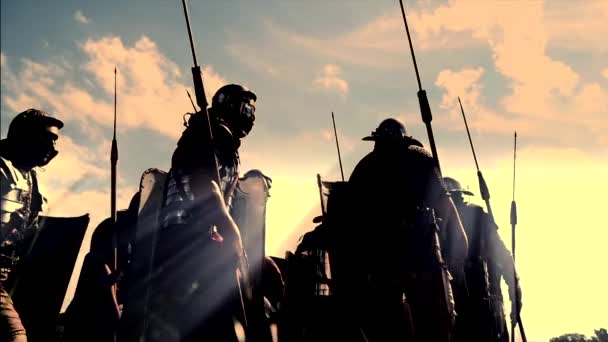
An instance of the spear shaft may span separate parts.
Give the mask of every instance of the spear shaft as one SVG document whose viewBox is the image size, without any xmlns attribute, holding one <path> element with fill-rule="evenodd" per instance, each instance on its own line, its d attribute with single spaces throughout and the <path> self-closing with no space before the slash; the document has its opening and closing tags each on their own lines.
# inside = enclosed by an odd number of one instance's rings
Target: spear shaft
<svg viewBox="0 0 608 342">
<path fill-rule="evenodd" d="M 182 2 L 187 29 L 194 65 L 191 69 L 192 73 L 196 102 L 200 108 L 199 112 L 194 113 L 190 120 L 196 124 L 202 130 L 207 134 L 208 141 L 204 142 L 210 147 L 210 154 L 205 156 L 213 162 L 213 169 L 210 175 L 217 185 L 221 187 L 221 182 L 218 159 L 216 155 L 212 129 L 208 109 L 208 103 L 204 88 L 201 69 L 197 61 L 191 28 L 186 0 L 182 0 Z M 240 279 L 237 279 L 236 284 L 238 288 L 240 303 L 240 309 L 246 331 L 250 328 L 248 322 L 247 307 L 245 303 L 245 299 L 247 295 L 244 290 Z M 243 278 L 248 277 L 247 263 L 243 256 L 240 261 L 239 269 Z M 247 288 L 249 294 L 253 291 L 245 279 L 244 286 Z M 193 120 L 194 116 L 197 119 Z"/>
<path fill-rule="evenodd" d="M 186 0 L 182 0 L 184 13 L 191 50 L 194 65 L 191 69 L 192 73 L 196 102 L 200 108 L 200 111 L 194 114 L 200 118 L 200 122 L 201 128 L 208 132 L 210 146 L 214 146 L 213 137 L 209 115 L 207 108 L 208 107 L 208 103 L 205 92 L 201 69 L 197 61 L 194 43 L 190 24 L 187 4 Z M 214 160 L 215 170 L 212 175 L 215 182 L 220 186 L 219 166 L 216 154 L 212 152 L 213 156 L 208 156 Z"/>
<path fill-rule="evenodd" d="M 339 145 L 338 138 L 335 121 L 334 114 L 333 110 L 332 113 L 332 118 L 334 133 L 336 144 L 338 156 L 339 163 L 341 174 L 342 181 L 344 181 L 345 180 L 344 175 L 341 157 Z"/>
<path fill-rule="evenodd" d="M 494 223 L 494 218 L 493 213 L 490 202 L 490 196 L 489 189 L 486 183 L 482 173 L 480 170 L 476 156 L 475 150 L 472 141 L 465 113 L 459 96 L 458 100 L 465 125 L 468 137 L 476 166 L 481 196 L 485 203 L 486 203 L 486 207 L 489 215 Z"/>
<path fill-rule="evenodd" d="M 118 253 L 117 220 L 116 197 L 117 197 L 116 190 L 117 169 L 118 155 L 118 151 L 116 135 L 117 117 L 117 85 L 116 87 L 117 70 L 115 66 L 114 73 L 114 112 L 113 135 L 111 150 L 111 220 L 113 228 L 112 241 L 112 254 L 113 272 L 118 272 Z M 112 286 L 112 290 L 116 296 L 117 285 L 115 282 Z M 115 331 L 113 337 L 114 342 L 116 342 L 117 338 Z"/>
<path fill-rule="evenodd" d="M 441 176 L 441 170 L 431 122 L 432 122 L 432 115 L 431 110 L 427 96 L 426 91 L 422 89 L 422 86 L 408 25 L 402 0 L 399 0 L 402 15 L 404 23 L 415 71 L 418 85 L 418 91 L 417 93 L 422 119 L 426 127 L 427 133 L 432 154 L 433 161 L 440 178 Z M 449 281 L 449 275 L 446 268 L 442 264 L 442 258 L 439 252 L 434 255 L 437 268 L 433 271 L 433 286 L 441 290 L 441 297 L 442 303 L 439 305 L 444 306 L 445 322 L 445 331 L 441 332 L 446 334 L 446 340 L 450 340 L 450 328 L 454 313 L 451 303 L 451 289 Z M 434 236 L 433 248 L 438 251 L 441 249 L 437 232 L 433 232 Z M 425 331 L 422 335 L 430 333 L 430 331 Z M 445 225 L 445 220 L 442 225 Z"/>
<path fill-rule="evenodd" d="M 515 199 L 516 154 L 517 146 L 517 134 L 515 131 L 514 136 L 514 143 L 513 166 L 513 186 L 510 219 L 512 230 L 512 253 L 514 265 L 515 263 L 516 232 L 517 218 L 517 211 Z M 515 334 L 515 326 L 518 325 L 523 342 L 527 342 L 525 332 L 519 311 L 519 291 L 515 290 L 515 302 L 514 306 L 515 310 L 514 315 L 516 315 L 516 320 L 513 320 L 511 324 L 511 342 L 514 342 Z M 513 275 L 516 289 L 520 288 L 518 282 L 519 282 L 514 266 L 514 271 Z"/>
<path fill-rule="evenodd" d="M 425 124 L 434 162 L 440 174 L 441 172 L 434 136 L 431 124 L 432 118 L 432 114 L 426 92 L 422 87 L 418 68 L 413 47 L 402 0 L 400 0 L 401 11 L 404 23 L 415 70 L 418 87 L 417 97 L 418 96 L 422 119 Z"/>
<path fill-rule="evenodd" d="M 117 165 L 118 159 L 118 152 L 116 135 L 117 117 L 117 99 L 116 80 L 117 70 L 115 66 L 114 73 L 114 113 L 113 136 L 111 148 L 111 216 L 111 220 L 115 228 L 117 220 L 116 199 L 117 196 L 116 191 Z M 117 239 L 116 232 L 114 232 L 112 240 L 113 256 L 113 263 L 114 271 L 116 271 L 118 262 L 117 259 Z"/>
</svg>

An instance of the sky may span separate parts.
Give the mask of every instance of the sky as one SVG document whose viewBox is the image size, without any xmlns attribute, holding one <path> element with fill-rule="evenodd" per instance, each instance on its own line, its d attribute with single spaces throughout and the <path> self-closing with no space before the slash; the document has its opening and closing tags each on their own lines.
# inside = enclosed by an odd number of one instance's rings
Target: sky
<svg viewBox="0 0 608 342">
<path fill-rule="evenodd" d="M 427 91 L 433 114 L 433 127 L 443 174 L 455 178 L 478 195 L 476 170 L 456 97 L 462 98 L 481 170 L 489 186 L 494 215 L 505 244 L 511 246 L 509 211 L 513 193 L 513 133 L 517 130 L 518 142 L 515 198 L 518 207 L 517 264 L 523 290 L 522 316 L 529 340 L 540 342 L 571 331 L 592 336 L 594 328 L 608 327 L 607 253 L 608 229 L 604 214 L 608 184 L 608 63 L 608 0 L 454 1 L 404 1 L 423 87 Z M 397 1 L 190 1 L 189 10 L 198 59 L 209 98 L 222 84 L 239 83 L 251 88 L 258 96 L 255 128 L 241 146 L 241 172 L 258 168 L 273 179 L 267 211 L 267 252 L 278 257 L 295 248 L 299 237 L 314 226 L 310 219 L 320 213 L 315 174 L 329 180 L 341 179 L 330 116 L 334 111 L 346 178 L 372 145 L 362 140 L 387 116 L 404 121 L 409 134 L 429 145 L 417 102 L 417 83 Z M 75 216 L 90 212 L 91 222 L 77 266 L 89 247 L 90 232 L 109 212 L 110 144 L 112 135 L 114 67 L 118 68 L 118 208 L 126 208 L 146 168 L 168 170 L 170 157 L 183 130 L 182 116 L 192 109 L 185 90 L 192 89 L 192 60 L 181 3 L 177 0 L 71 1 L 1 1 L 0 27 L 1 85 L 1 133 L 4 138 L 12 117 L 31 106 L 46 110 L 66 122 L 58 144 L 59 156 L 40 172 L 40 183 L 49 201 L 48 216 Z M 378 180 L 379 186 L 391 183 L 389 177 Z M 78 274 L 78 265 L 72 277 L 71 292 Z M 483 204 L 477 195 L 469 200 Z"/>
</svg>

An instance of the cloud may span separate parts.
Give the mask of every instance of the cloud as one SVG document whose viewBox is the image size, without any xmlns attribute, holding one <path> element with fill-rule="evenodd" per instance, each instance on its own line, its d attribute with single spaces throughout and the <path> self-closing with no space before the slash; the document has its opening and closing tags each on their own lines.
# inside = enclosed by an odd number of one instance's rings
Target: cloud
<svg viewBox="0 0 608 342">
<path fill-rule="evenodd" d="M 460 71 L 454 71 L 448 69 L 440 71 L 435 84 L 444 90 L 440 107 L 444 111 L 444 115 L 436 115 L 436 124 L 441 128 L 453 131 L 460 131 L 464 130 L 463 122 L 457 97 L 461 98 L 471 132 L 480 132 L 487 135 L 498 134 L 506 136 L 512 135 L 515 130 L 523 136 L 533 140 L 543 142 L 548 145 L 575 146 L 581 148 L 596 144 L 606 144 L 608 136 L 605 132 L 608 126 L 602 118 L 608 107 L 607 91 L 596 83 L 586 85 L 572 96 L 562 99 L 559 106 L 554 105 L 542 112 L 538 113 L 533 112 L 525 115 L 510 112 L 507 108 L 494 108 L 486 104 L 480 78 L 483 73 L 483 69 L 464 69 Z"/>
<path fill-rule="evenodd" d="M 608 79 L 608 68 L 606 68 L 602 70 L 602 76 L 607 79 Z"/>
<path fill-rule="evenodd" d="M 272 22 L 266 22 L 267 29 L 274 36 L 273 41 L 286 43 L 290 49 L 296 48 L 345 64 L 357 65 L 382 69 L 391 69 L 404 66 L 404 58 L 409 52 L 408 45 L 402 18 L 398 12 L 391 11 L 391 15 L 382 15 L 362 25 L 355 27 L 352 31 L 331 36 L 324 35 L 320 36 L 303 34 L 286 27 L 281 27 Z M 446 31 L 432 32 L 424 35 L 422 40 L 418 35 L 419 31 L 416 25 L 420 22 L 420 18 L 408 18 L 413 34 L 414 44 L 417 50 L 432 50 L 469 48 L 483 45 L 478 40 L 462 32 Z"/>
<path fill-rule="evenodd" d="M 456 92 L 468 94 L 460 96 L 466 101 L 467 113 L 470 109 L 480 113 L 480 126 L 492 132 L 512 131 L 516 127 L 536 137 L 548 137 L 572 143 L 572 138 L 584 138 L 585 142 L 604 143 L 608 138 L 606 132 L 607 124 L 598 121 L 607 100 L 601 97 L 606 91 L 598 84 L 584 82 L 572 66 L 551 57 L 546 53 L 551 28 L 544 19 L 545 8 L 541 2 L 517 2 L 483 3 L 467 1 L 452 1 L 431 11 L 412 15 L 419 23 L 416 28 L 420 32 L 419 39 L 424 41 L 443 31 L 468 32 L 477 39 L 486 43 L 491 49 L 495 70 L 509 82 L 511 91 L 500 98 L 498 107 L 491 108 L 484 103 L 484 95 L 490 95 L 491 91 L 483 91 L 480 81 L 473 78 L 466 79 L 467 72 L 465 68 L 456 74 L 448 70 L 441 71 L 437 77 L 436 85 L 446 90 L 442 99 L 442 109 L 457 108 Z M 450 117 L 454 118 L 458 115 L 452 110 Z M 480 17 L 475 13 L 485 13 Z M 468 90 L 462 86 L 473 87 Z"/>
<path fill-rule="evenodd" d="M 608 16 L 608 3 L 604 1 L 591 1 L 582 6 L 573 6 L 567 2 L 552 1 L 546 3 L 545 7 L 544 20 L 548 29 L 548 41 L 551 46 L 573 50 L 589 50 L 600 51 L 604 53 L 608 53 L 608 47 L 605 43 L 604 37 L 608 36 L 608 27 L 605 20 Z"/>
<path fill-rule="evenodd" d="M 348 82 L 343 79 L 339 77 L 340 69 L 338 65 L 332 64 L 326 64 L 323 68 L 323 75 L 315 79 L 314 83 L 318 86 L 324 89 L 331 90 L 336 90 L 343 95 L 348 94 L 349 90 Z"/>
<path fill-rule="evenodd" d="M 602 60 L 606 45 L 599 41 L 608 34 L 608 27 L 604 24 L 608 6 L 602 2 L 594 2 L 589 6 L 579 6 L 570 13 L 568 4 L 518 1 L 498 2 L 450 1 L 441 5 L 419 4 L 407 12 L 414 45 L 419 50 L 431 50 L 435 53 L 448 53 L 460 48 L 463 54 L 472 55 L 468 64 L 462 65 L 462 61 L 447 63 L 455 66 L 438 71 L 435 84 L 446 91 L 442 96 L 441 108 L 454 120 L 461 114 L 448 108 L 457 108 L 456 96 L 460 95 L 467 110 L 478 112 L 484 121 L 480 126 L 492 132 L 508 133 L 517 128 L 540 140 L 551 143 L 574 144 L 581 148 L 589 144 L 603 144 L 608 138 L 606 124 L 598 120 L 607 101 L 598 96 L 606 92 L 605 85 L 586 79 L 583 72 L 579 72 L 580 65 L 567 63 L 550 54 L 550 47 L 569 49 L 568 42 L 579 39 L 572 49 L 589 48 L 590 58 Z M 279 42 L 321 58 L 331 58 L 341 65 L 355 65 L 381 69 L 392 69 L 403 66 L 403 59 L 408 53 L 402 19 L 398 13 L 379 16 L 344 33 L 326 36 L 304 34 L 267 22 L 267 28 Z M 468 77 L 478 76 L 476 72 L 467 74 L 464 70 L 482 70 L 479 78 L 469 85 L 471 89 L 463 89 Z M 479 59 L 488 56 L 494 65 L 480 67 Z M 595 99 L 597 103 L 580 106 L 582 98 Z M 504 91 L 496 92 L 497 83 L 501 88 L 505 83 Z M 464 79 L 448 79 L 451 77 L 464 77 Z M 326 88 L 333 83 L 325 81 Z M 462 83 L 460 87 L 449 82 Z M 321 76 L 316 82 L 320 85 Z"/>
<path fill-rule="evenodd" d="M 74 14 L 73 19 L 77 22 L 83 24 L 88 24 L 90 21 L 90 19 L 83 14 L 81 10 L 77 10 Z"/>
<path fill-rule="evenodd" d="M 574 92 L 580 77 L 569 65 L 551 58 L 545 54 L 548 37 L 547 28 L 544 21 L 544 8 L 542 2 L 517 2 L 481 3 L 472 1 L 451 1 L 447 4 L 440 6 L 427 13 L 414 13 L 417 29 L 420 33 L 419 40 L 424 41 L 432 39 L 433 35 L 444 31 L 453 32 L 469 32 L 471 36 L 488 45 L 491 49 L 496 70 L 511 82 L 512 92 L 503 99 L 503 104 L 508 111 L 523 114 L 534 113 L 538 115 L 549 114 L 554 96 L 570 96 Z M 484 13 L 483 17 L 477 14 Z"/>
<path fill-rule="evenodd" d="M 195 91 L 181 81 L 181 73 L 177 65 L 162 54 L 154 42 L 144 36 L 131 47 L 125 46 L 119 37 L 106 37 L 99 40 L 88 40 L 81 46 L 90 59 L 82 68 L 92 74 L 108 95 L 113 94 L 114 78 L 112 71 L 114 66 L 118 66 L 118 93 L 122 123 L 130 127 L 148 127 L 160 132 L 165 135 L 175 137 L 181 133 L 182 127 L 179 118 L 181 114 L 192 110 L 186 94 L 187 88 L 193 96 Z M 208 98 L 227 81 L 210 66 L 205 66 L 203 70 L 203 75 Z"/>
<path fill-rule="evenodd" d="M 3 100 L 9 109 L 18 112 L 28 107 L 36 107 L 49 108 L 64 120 L 76 122 L 93 134 L 104 127 L 111 127 L 113 120 L 114 67 L 118 67 L 117 82 L 117 111 L 120 129 L 148 128 L 175 139 L 183 130 L 181 119 L 182 114 L 193 110 L 186 94 L 186 89 L 190 89 L 190 94 L 195 93 L 183 80 L 178 66 L 160 52 L 156 44 L 144 35 L 131 46 L 125 46 L 119 37 L 111 36 L 98 39 L 88 39 L 80 46 L 87 59 L 81 69 L 94 77 L 88 86 L 100 87 L 103 92 L 101 97 L 95 90 L 83 86 L 72 80 L 79 71 L 64 62 L 60 64 L 50 63 L 42 64 L 26 59 L 21 60 L 22 66 L 18 73 L 13 73 L 3 67 L 2 82 L 9 91 L 2 94 Z M 205 66 L 202 70 L 208 98 L 227 81 L 210 66 Z"/>
<path fill-rule="evenodd" d="M 440 72 L 434 84 L 440 87 L 446 89 L 441 102 L 440 107 L 446 109 L 453 108 L 453 99 L 460 96 L 466 105 L 467 104 L 473 105 L 477 104 L 480 94 L 481 86 L 479 81 L 484 72 L 482 66 L 474 69 L 468 68 L 457 72 L 447 69 Z"/>
</svg>

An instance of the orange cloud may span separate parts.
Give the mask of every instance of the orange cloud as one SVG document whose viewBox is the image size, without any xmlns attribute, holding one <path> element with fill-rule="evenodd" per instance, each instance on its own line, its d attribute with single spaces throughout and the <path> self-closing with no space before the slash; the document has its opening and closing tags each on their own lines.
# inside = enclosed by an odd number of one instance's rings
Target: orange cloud
<svg viewBox="0 0 608 342">
<path fill-rule="evenodd" d="M 608 52 L 608 45 L 605 44 L 605 37 L 608 36 L 608 25 L 606 25 L 606 19 L 608 16 L 608 2 L 604 1 L 590 1 L 584 3 L 584 6 L 574 6 L 568 2 L 549 2 L 545 8 L 544 18 L 547 28 L 549 44 L 553 46 L 567 49 L 588 50 L 600 51 L 604 53 Z"/>
<path fill-rule="evenodd" d="M 117 82 L 118 114 L 119 129 L 147 127 L 173 138 L 179 137 L 183 129 L 181 118 L 182 114 L 193 111 L 185 90 L 190 88 L 190 93 L 194 94 L 193 90 L 180 81 L 182 76 L 177 65 L 162 54 L 154 42 L 144 36 L 134 43 L 132 47 L 124 45 L 120 37 L 105 37 L 97 40 L 89 39 L 80 46 L 89 59 L 81 68 L 94 76 L 95 82 L 89 82 L 90 86 L 99 85 L 107 95 L 105 100 L 88 89 L 72 82 L 65 77 L 75 70 L 68 64 L 41 64 L 26 59 L 22 59 L 23 66 L 17 74 L 3 68 L 2 82 L 10 91 L 2 96 L 8 108 L 17 112 L 29 107 L 51 108 L 58 116 L 67 121 L 76 121 L 95 135 L 93 125 L 110 127 L 113 121 L 114 67 L 118 68 Z M 210 66 L 205 66 L 202 71 L 208 98 L 227 81 Z"/>
<path fill-rule="evenodd" d="M 435 85 L 446 89 L 446 93 L 444 93 L 440 107 L 444 109 L 451 109 L 454 105 L 454 99 L 460 96 L 464 105 L 476 106 L 480 96 L 480 89 L 481 87 L 479 83 L 480 77 L 483 75 L 484 69 L 480 67 L 473 69 L 466 69 L 456 72 L 449 70 L 442 70 L 436 78 Z"/>
<path fill-rule="evenodd" d="M 494 94 L 491 89 L 483 89 L 480 80 L 469 79 L 477 74 L 465 70 L 479 70 L 475 63 L 458 71 L 444 70 L 436 76 L 436 85 L 449 91 L 443 95 L 441 108 L 456 108 L 456 96 L 461 95 L 467 111 L 483 113 L 481 127 L 492 132 L 510 133 L 516 128 L 536 137 L 575 141 L 581 141 L 580 137 L 603 145 L 608 139 L 608 132 L 604 123 L 598 120 L 604 113 L 605 101 L 598 95 L 606 93 L 606 88 L 583 79 L 574 66 L 558 60 L 547 53 L 549 47 L 558 46 L 569 48 L 564 42 L 580 39 L 575 48 L 588 48 L 593 55 L 601 55 L 607 46 L 601 40 L 608 32 L 605 20 L 608 6 L 602 2 L 594 2 L 588 6 L 569 6 L 565 4 L 522 1 L 492 2 L 468 1 L 449 1 L 440 6 L 417 5 L 415 9 L 406 10 L 415 48 L 444 50 L 456 48 L 488 46 L 491 51 L 496 71 L 507 80 L 510 90 L 504 94 Z M 271 27 L 279 37 L 306 49 L 341 62 L 377 67 L 389 67 L 402 66 L 407 47 L 402 19 L 397 13 L 378 17 L 349 33 L 333 37 L 317 37 L 288 32 Z M 499 98 L 498 105 L 491 108 L 484 104 L 484 97 Z M 456 110 L 448 113 L 452 124 L 461 114 Z M 595 101 L 582 106 L 581 98 Z M 464 90 L 465 85 L 473 88 Z"/>
<path fill-rule="evenodd" d="M 323 75 L 316 79 L 315 79 L 314 83 L 322 88 L 330 90 L 333 89 L 339 91 L 342 95 L 346 95 L 349 91 L 349 87 L 348 82 L 343 79 L 339 77 L 340 70 L 339 66 L 332 64 L 326 64 L 323 68 Z"/>
</svg>

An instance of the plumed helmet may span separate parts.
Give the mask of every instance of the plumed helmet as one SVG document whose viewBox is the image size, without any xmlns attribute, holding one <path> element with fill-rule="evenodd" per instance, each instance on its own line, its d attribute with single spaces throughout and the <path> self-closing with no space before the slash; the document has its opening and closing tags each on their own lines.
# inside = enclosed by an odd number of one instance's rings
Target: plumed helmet
<svg viewBox="0 0 608 342">
<path fill-rule="evenodd" d="M 37 131 L 44 130 L 49 126 L 61 129 L 64 125 L 62 121 L 51 116 L 47 113 L 37 109 L 31 108 L 19 113 L 11 122 L 7 134 L 7 139 L 12 140 L 17 140 L 30 137 L 29 136 Z"/>
<path fill-rule="evenodd" d="M 404 125 L 399 121 L 393 118 L 389 118 L 382 121 L 376 129 L 375 131 L 371 132 L 371 135 L 363 138 L 362 140 L 369 141 L 385 140 L 402 139 L 406 137 L 406 130 Z"/>
<path fill-rule="evenodd" d="M 471 196 L 475 195 L 470 191 L 463 189 L 462 189 L 461 185 L 458 181 L 453 178 L 449 177 L 444 177 L 443 179 L 444 183 L 446 186 L 447 190 L 451 193 L 459 193 Z"/>
<path fill-rule="evenodd" d="M 219 119 L 223 120 L 238 137 L 244 137 L 251 131 L 255 117 L 255 101 L 257 101 L 257 96 L 250 90 L 240 85 L 234 84 L 229 84 L 221 87 L 215 94 L 212 99 L 212 105 L 209 112 Z"/>
</svg>

